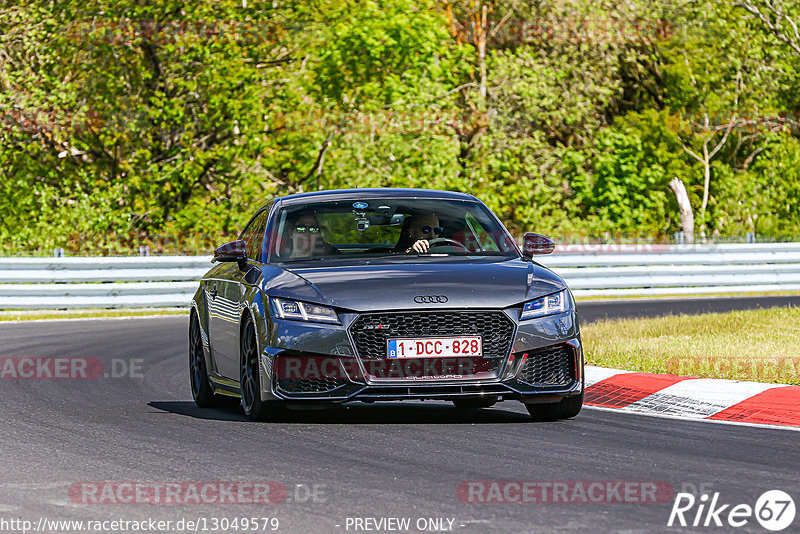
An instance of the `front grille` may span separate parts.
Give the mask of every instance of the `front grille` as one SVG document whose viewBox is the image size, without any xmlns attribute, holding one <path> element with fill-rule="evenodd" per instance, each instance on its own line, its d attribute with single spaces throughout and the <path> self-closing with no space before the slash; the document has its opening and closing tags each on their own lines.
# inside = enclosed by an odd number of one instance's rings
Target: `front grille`
<svg viewBox="0 0 800 534">
<path fill-rule="evenodd" d="M 487 378 L 496 377 L 505 358 L 509 352 L 515 324 L 503 313 L 498 311 L 470 311 L 468 312 L 405 312 L 368 314 L 362 315 L 351 325 L 350 330 L 358 355 L 364 362 L 367 374 L 375 378 L 396 379 L 406 377 L 397 375 L 397 369 L 417 368 L 410 362 L 399 363 L 393 360 L 384 367 L 381 363 L 386 362 L 387 350 L 387 340 L 393 338 L 415 338 L 469 335 L 478 335 L 482 336 L 483 357 L 455 363 L 454 366 L 467 363 L 456 372 L 461 378 Z M 424 367 L 424 360 L 417 360 L 422 364 L 416 365 Z M 441 362 L 446 366 L 449 362 Z"/>
<path fill-rule="evenodd" d="M 347 383 L 345 380 L 333 378 L 300 378 L 298 379 L 277 379 L 277 388 L 282 392 L 290 395 L 294 394 L 315 393 L 329 392 Z"/>
<path fill-rule="evenodd" d="M 529 352 L 524 365 L 517 375 L 518 380 L 533 386 L 565 386 L 573 382 L 574 370 L 574 360 L 573 351 L 563 344 L 536 351 Z"/>
<path fill-rule="evenodd" d="M 294 355 L 282 355 L 277 358 L 272 368 L 272 373 L 275 378 L 275 385 L 279 391 L 288 395 L 323 393 L 331 391 L 345 385 L 349 382 L 339 359 L 334 357 Z"/>
</svg>

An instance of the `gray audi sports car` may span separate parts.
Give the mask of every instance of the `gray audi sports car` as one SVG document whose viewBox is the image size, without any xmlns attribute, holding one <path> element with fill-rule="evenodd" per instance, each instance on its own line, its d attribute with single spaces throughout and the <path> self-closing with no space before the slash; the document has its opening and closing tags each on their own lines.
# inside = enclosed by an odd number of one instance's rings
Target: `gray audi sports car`
<svg viewBox="0 0 800 534">
<path fill-rule="evenodd" d="M 256 212 L 238 239 L 214 250 L 214 267 L 204 276 L 190 306 L 189 359 L 192 394 L 198 407 L 216 406 L 221 396 L 238 397 L 246 415 L 260 420 L 285 407 L 317 407 L 336 403 L 434 399 L 451 401 L 459 408 L 489 407 L 502 400 L 521 400 L 535 419 L 556 419 L 576 416 L 583 404 L 583 355 L 574 299 L 562 279 L 531 259 L 533 255 L 553 252 L 553 241 L 539 234 L 525 233 L 522 251 L 497 217 L 471 194 L 413 189 L 353 189 L 299 194 L 273 199 Z"/>
</svg>

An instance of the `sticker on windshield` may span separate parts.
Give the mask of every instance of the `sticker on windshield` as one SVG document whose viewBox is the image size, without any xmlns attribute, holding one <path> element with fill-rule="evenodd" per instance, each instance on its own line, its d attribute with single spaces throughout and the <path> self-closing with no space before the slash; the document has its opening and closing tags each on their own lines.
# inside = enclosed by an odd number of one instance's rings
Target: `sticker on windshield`
<svg viewBox="0 0 800 534">
<path fill-rule="evenodd" d="M 364 209 L 368 207 L 368 203 L 358 201 L 360 202 L 357 202 L 353 203 L 353 208 L 358 209 Z"/>
</svg>

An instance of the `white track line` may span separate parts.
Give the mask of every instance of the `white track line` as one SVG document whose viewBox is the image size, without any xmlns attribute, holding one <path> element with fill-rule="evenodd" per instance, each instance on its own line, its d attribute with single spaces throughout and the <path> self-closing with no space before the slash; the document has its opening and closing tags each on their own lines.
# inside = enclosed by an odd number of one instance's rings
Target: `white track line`
<svg viewBox="0 0 800 534">
<path fill-rule="evenodd" d="M 188 310 L 185 315 L 181 313 L 171 314 L 158 314 L 152 315 L 130 316 L 95 317 L 71 317 L 57 318 L 18 320 L 10 320 L 6 321 L 0 320 L 0 326 L 7 324 L 40 323 L 41 322 L 64 322 L 87 321 L 129 320 L 136 319 L 151 319 L 160 318 L 181 317 L 188 316 Z"/>
</svg>

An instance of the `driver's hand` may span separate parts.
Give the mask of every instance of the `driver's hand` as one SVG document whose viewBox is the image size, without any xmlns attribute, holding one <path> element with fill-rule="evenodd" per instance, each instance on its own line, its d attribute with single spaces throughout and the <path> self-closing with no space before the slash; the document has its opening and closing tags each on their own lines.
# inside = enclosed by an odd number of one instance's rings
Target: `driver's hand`
<svg viewBox="0 0 800 534">
<path fill-rule="evenodd" d="M 421 239 L 417 241 L 413 244 L 411 248 L 418 253 L 427 253 L 430 247 L 428 240 Z"/>
</svg>

